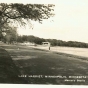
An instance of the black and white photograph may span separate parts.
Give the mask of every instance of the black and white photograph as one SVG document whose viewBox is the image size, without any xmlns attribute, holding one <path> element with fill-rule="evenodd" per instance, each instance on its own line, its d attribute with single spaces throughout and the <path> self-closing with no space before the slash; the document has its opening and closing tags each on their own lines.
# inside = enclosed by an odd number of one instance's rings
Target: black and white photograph
<svg viewBox="0 0 88 88">
<path fill-rule="evenodd" d="M 43 3 L 37 2 L 39 3 L 24 2 L 4 2 L 0 2 L 0 84 L 27 84 L 48 85 L 88 85 L 88 1 L 86 0 L 59 0 L 55 3 Z"/>
</svg>

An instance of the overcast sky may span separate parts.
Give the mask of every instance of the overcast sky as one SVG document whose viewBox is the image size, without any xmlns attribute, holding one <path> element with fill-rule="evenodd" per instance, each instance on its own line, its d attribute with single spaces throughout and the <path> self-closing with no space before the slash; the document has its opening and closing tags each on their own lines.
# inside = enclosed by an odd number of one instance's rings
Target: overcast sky
<svg viewBox="0 0 88 88">
<path fill-rule="evenodd" d="M 88 0 L 55 0 L 57 1 L 53 0 L 48 2 L 46 2 L 43 0 L 42 4 L 43 3 L 47 3 L 48 4 L 50 2 L 55 4 L 55 11 L 54 11 L 56 15 L 52 18 L 43 22 L 43 24 L 39 24 L 38 22 L 32 22 L 33 26 L 34 26 L 33 30 L 31 29 L 29 29 L 28 25 L 25 30 L 24 27 L 22 30 L 22 28 L 18 30 L 19 34 L 32 35 L 37 36 L 43 38 L 49 38 L 58 39 L 66 41 L 74 41 L 87 42 L 88 44 Z M 37 0 L 37 2 L 34 0 L 32 0 L 32 3 L 41 3 L 41 0 Z M 25 3 L 30 3 L 29 1 Z"/>
</svg>

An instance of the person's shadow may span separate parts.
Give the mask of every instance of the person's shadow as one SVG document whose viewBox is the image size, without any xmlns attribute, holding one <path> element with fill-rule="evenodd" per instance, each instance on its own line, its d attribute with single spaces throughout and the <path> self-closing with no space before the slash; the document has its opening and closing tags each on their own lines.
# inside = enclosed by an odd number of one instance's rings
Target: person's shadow
<svg viewBox="0 0 88 88">
<path fill-rule="evenodd" d="M 1 48 L 0 49 L 0 83 L 4 83 L 7 84 L 5 83 L 18 84 L 25 84 L 28 82 L 23 78 L 18 77 L 18 75 L 21 75 L 19 70 L 14 63 L 11 57 L 6 50 L 5 50 Z"/>
</svg>

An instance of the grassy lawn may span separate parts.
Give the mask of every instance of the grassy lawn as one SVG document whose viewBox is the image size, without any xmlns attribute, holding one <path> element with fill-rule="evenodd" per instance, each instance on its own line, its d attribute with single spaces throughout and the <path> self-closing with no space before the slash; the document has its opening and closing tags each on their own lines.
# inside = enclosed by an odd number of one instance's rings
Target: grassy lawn
<svg viewBox="0 0 88 88">
<path fill-rule="evenodd" d="M 20 71 L 19 70 L 14 63 L 11 57 L 6 50 L 5 50 L 1 48 L 0 49 L 0 83 L 18 83 L 16 84 L 21 83 L 19 84 L 23 83 L 27 83 L 27 81 L 22 78 L 20 78 L 19 79 L 18 74 L 20 74 Z"/>
<path fill-rule="evenodd" d="M 7 83 L 5 82 L 12 83 L 26 83 L 24 82 L 31 84 L 87 84 L 88 82 L 88 80 L 85 81 L 87 82 L 68 82 L 62 81 L 67 78 L 63 78 L 48 78 L 44 76 L 66 76 L 66 77 L 74 75 L 88 75 L 87 71 L 88 69 L 88 65 L 87 61 L 86 64 L 80 59 L 76 57 L 70 55 L 70 56 L 66 54 L 56 53 L 58 54 L 51 52 L 37 49 L 29 48 L 25 46 L 5 45 L 7 46 L 1 46 L 7 50 L 6 52 L 4 49 L 0 49 L 0 58 L 3 58 L 1 59 L 0 60 L 2 61 L 2 65 L 0 66 L 3 66 L 0 72 L 4 72 L 0 74 L 0 75 L 3 81 L 0 82 L 2 82 Z M 4 81 L 5 79 L 8 81 Z M 75 62 L 75 66 L 74 64 Z M 8 75 L 7 73 L 8 71 Z M 8 80 L 9 78 L 9 82 Z"/>
</svg>

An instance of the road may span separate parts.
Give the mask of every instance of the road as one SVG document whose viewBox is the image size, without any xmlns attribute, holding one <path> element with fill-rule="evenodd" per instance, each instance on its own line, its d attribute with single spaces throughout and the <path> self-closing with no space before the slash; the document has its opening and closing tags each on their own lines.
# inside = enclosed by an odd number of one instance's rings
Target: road
<svg viewBox="0 0 88 88">
<path fill-rule="evenodd" d="M 70 56 L 66 54 L 62 54 L 53 52 L 46 50 L 41 50 L 28 47 L 20 46 L 16 47 L 18 48 L 12 47 L 11 46 L 11 50 L 8 46 L 8 50 L 5 46 L 6 51 L 7 50 L 14 61 L 14 62 L 19 69 L 22 75 L 19 75 L 19 77 L 24 77 L 28 80 L 30 84 L 56 84 L 65 85 L 63 84 L 68 85 L 87 85 L 88 83 L 88 61 L 86 60 L 81 59 L 74 56 Z"/>
</svg>

